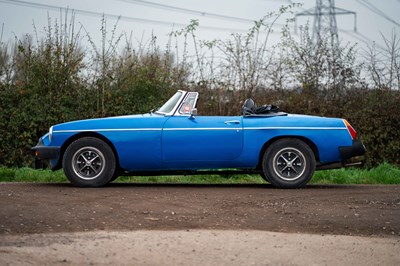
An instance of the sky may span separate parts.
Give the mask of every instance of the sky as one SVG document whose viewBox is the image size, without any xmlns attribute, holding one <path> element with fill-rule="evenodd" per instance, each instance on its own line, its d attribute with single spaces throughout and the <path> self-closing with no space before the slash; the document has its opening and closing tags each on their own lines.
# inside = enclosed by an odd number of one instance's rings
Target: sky
<svg viewBox="0 0 400 266">
<path fill-rule="evenodd" d="M 109 0 L 105 1 L 87 0 L 0 0 L 0 26 L 1 42 L 11 41 L 16 37 L 20 38 L 24 34 L 33 34 L 33 23 L 37 29 L 39 36 L 44 36 L 44 28 L 48 23 L 48 16 L 54 20 L 60 18 L 60 10 L 49 6 L 63 7 L 77 10 L 75 23 L 84 26 L 96 43 L 100 42 L 101 13 L 112 15 L 107 17 L 107 23 L 110 31 L 115 22 L 117 16 L 122 16 L 118 24 L 118 32 L 132 33 L 134 39 L 138 42 L 143 39 L 148 40 L 152 34 L 156 36 L 159 44 L 167 43 L 168 35 L 171 31 L 180 29 L 189 23 L 191 19 L 199 19 L 200 26 L 196 33 L 196 38 L 204 40 L 221 39 L 229 38 L 230 34 L 234 32 L 243 33 L 253 25 L 251 21 L 258 20 L 270 12 L 278 11 L 279 7 L 293 2 L 302 3 L 301 7 L 292 9 L 296 13 L 312 8 L 317 4 L 315 0 L 292 1 L 288 0 L 151 0 Z M 339 39 L 343 42 L 357 42 L 362 47 L 367 43 L 371 45 L 374 40 L 379 46 L 384 46 L 381 34 L 388 37 L 394 29 L 400 35 L 400 0 L 335 0 L 335 7 L 357 12 L 357 32 L 353 32 L 354 17 L 350 15 L 336 15 L 337 24 L 339 29 Z M 298 17 L 298 25 L 306 24 L 308 20 L 312 26 L 313 17 Z M 271 39 L 272 44 L 279 41 L 279 27 L 276 27 Z M 276 24 L 283 24 L 290 15 L 286 15 L 278 20 Z M 170 8 L 172 6 L 180 10 Z"/>
</svg>

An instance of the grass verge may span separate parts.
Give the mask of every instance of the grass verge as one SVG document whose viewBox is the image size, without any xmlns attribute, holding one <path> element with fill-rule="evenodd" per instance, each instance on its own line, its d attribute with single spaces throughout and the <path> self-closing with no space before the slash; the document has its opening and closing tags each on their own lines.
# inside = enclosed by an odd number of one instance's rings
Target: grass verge
<svg viewBox="0 0 400 266">
<path fill-rule="evenodd" d="M 315 184 L 400 184 L 400 169 L 390 164 L 385 163 L 371 169 L 358 169 L 352 168 L 331 170 L 317 171 L 314 175 L 310 183 Z M 237 184 L 262 183 L 266 182 L 260 176 L 244 174 L 245 175 L 203 175 L 181 176 L 142 176 L 136 177 L 126 176 L 120 177 L 114 182 L 158 183 L 181 183 L 204 184 Z M 54 172 L 47 170 L 36 170 L 29 168 L 21 168 L 17 169 L 5 168 L 0 168 L 0 182 L 68 182 L 62 170 Z"/>
<path fill-rule="evenodd" d="M 314 175 L 311 182 L 315 184 L 400 184 L 400 168 L 399 168 L 387 163 L 384 163 L 372 169 L 362 169 L 350 168 L 346 169 L 344 168 L 332 170 L 317 171 Z"/>
</svg>

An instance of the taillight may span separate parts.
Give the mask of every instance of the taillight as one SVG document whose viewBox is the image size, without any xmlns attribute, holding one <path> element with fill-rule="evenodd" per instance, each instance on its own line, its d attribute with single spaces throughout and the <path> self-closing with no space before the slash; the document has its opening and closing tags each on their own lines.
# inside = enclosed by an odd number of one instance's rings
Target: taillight
<svg viewBox="0 0 400 266">
<path fill-rule="evenodd" d="M 351 126 L 347 120 L 343 119 L 344 122 L 348 130 L 348 131 L 354 141 L 357 137 L 357 133 L 355 129 Z"/>
</svg>

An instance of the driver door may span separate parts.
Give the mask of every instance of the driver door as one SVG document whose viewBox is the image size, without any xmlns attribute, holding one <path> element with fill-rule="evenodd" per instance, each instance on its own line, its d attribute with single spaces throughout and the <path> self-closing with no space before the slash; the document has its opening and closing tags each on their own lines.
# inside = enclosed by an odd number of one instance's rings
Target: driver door
<svg viewBox="0 0 400 266">
<path fill-rule="evenodd" d="M 163 162 L 166 166 L 170 165 L 183 164 L 190 167 L 190 162 L 204 162 L 206 167 L 208 161 L 212 165 L 212 162 L 232 161 L 241 155 L 243 146 L 243 137 L 242 116 L 236 116 L 172 116 L 165 122 L 162 132 L 162 156 Z"/>
</svg>

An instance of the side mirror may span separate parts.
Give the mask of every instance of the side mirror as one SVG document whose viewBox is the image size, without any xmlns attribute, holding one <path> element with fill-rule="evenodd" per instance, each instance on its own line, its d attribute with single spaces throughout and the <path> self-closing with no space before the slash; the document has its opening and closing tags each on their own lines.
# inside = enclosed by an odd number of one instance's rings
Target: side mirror
<svg viewBox="0 0 400 266">
<path fill-rule="evenodd" d="M 190 112 L 190 117 L 188 118 L 192 119 L 196 118 L 194 117 L 197 116 L 197 108 L 192 108 Z"/>
</svg>

